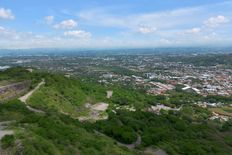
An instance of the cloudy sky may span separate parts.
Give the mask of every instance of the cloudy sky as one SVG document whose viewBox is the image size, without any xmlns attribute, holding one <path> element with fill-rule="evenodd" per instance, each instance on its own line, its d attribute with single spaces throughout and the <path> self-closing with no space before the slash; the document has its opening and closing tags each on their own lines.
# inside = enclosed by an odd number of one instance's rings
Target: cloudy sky
<svg viewBox="0 0 232 155">
<path fill-rule="evenodd" d="M 41 0 L 37 1 L 29 0 L 0 0 L 0 48 L 93 48 L 120 48 L 127 47 L 131 48 L 142 47 L 203 46 L 230 46 L 232 42 L 232 0 L 138 0 Z"/>
</svg>

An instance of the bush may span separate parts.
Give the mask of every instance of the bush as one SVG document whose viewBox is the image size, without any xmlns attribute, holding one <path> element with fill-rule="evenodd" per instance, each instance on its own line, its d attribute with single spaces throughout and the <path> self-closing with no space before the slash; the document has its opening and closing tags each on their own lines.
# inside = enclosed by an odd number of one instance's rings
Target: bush
<svg viewBox="0 0 232 155">
<path fill-rule="evenodd" d="M 4 149 L 5 149 L 11 146 L 13 146 L 15 139 L 14 135 L 5 135 L 1 140 L 3 150 Z"/>
</svg>

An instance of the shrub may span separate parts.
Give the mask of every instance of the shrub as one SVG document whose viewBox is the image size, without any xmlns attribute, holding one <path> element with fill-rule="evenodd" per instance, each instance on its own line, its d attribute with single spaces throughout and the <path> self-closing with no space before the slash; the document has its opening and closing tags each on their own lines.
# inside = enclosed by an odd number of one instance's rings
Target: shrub
<svg viewBox="0 0 232 155">
<path fill-rule="evenodd" d="M 6 135 L 1 139 L 2 147 L 3 148 L 5 149 L 11 146 L 13 146 L 15 139 L 14 135 Z"/>
</svg>

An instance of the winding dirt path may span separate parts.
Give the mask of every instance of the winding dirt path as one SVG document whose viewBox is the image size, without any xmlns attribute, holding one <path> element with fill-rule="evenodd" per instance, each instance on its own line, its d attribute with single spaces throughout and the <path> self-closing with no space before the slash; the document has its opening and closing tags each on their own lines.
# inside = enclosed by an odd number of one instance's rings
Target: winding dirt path
<svg viewBox="0 0 232 155">
<path fill-rule="evenodd" d="M 15 133 L 11 130 L 5 130 L 5 129 L 9 124 L 13 122 L 14 121 L 7 121 L 3 122 L 0 122 L 0 140 L 6 135 L 12 135 Z"/>
<path fill-rule="evenodd" d="M 20 101 L 26 104 L 26 106 L 28 109 L 29 110 L 33 112 L 40 113 L 46 113 L 44 111 L 30 107 L 27 103 L 26 100 L 27 102 L 28 98 L 32 96 L 34 92 L 38 90 L 41 86 L 45 84 L 44 78 L 35 88 L 23 96 L 19 98 Z"/>
<path fill-rule="evenodd" d="M 127 148 L 131 150 L 135 149 L 135 148 L 141 144 L 142 142 L 141 136 L 138 134 L 137 135 L 137 139 L 134 143 L 130 144 L 125 144 L 118 141 L 114 139 L 117 143 L 118 146 L 122 146 Z M 109 137 L 109 136 L 103 133 L 96 130 L 94 130 L 95 133 L 102 136 Z"/>
<path fill-rule="evenodd" d="M 45 84 L 45 82 L 43 78 L 42 82 L 41 82 L 32 90 L 23 96 L 19 98 L 20 101 L 24 103 L 26 103 L 27 99 L 36 91 L 40 88 L 41 85 Z"/>
<path fill-rule="evenodd" d="M 13 135 L 14 133 L 14 131 L 12 130 L 8 130 L 6 129 L 9 124 L 15 122 L 13 121 L 6 121 L 4 122 L 0 122 L 0 140 L 6 135 Z M 3 149 L 2 147 L 1 140 L 0 143 L 0 155 L 9 155 L 8 151 Z"/>
<path fill-rule="evenodd" d="M 137 139 L 134 143 L 130 144 L 125 144 L 117 141 L 117 143 L 119 146 L 123 146 L 126 147 L 131 150 L 134 149 L 135 149 L 135 147 L 139 146 L 141 143 L 142 142 L 140 134 L 139 136 L 138 134 Z"/>
</svg>

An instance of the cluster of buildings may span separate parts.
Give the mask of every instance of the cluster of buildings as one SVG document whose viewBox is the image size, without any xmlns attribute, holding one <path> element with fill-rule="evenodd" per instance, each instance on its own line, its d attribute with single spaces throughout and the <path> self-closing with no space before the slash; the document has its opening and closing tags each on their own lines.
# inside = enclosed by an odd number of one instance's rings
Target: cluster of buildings
<svg viewBox="0 0 232 155">
<path fill-rule="evenodd" d="M 159 104 L 155 106 L 152 106 L 149 108 L 148 109 L 149 112 L 151 112 L 155 113 L 159 115 L 161 110 L 168 111 L 172 110 L 173 111 L 179 111 L 183 108 L 181 107 L 177 108 L 173 108 L 162 104 Z"/>
<path fill-rule="evenodd" d="M 232 107 L 232 103 L 231 105 L 225 105 L 224 103 L 220 102 L 216 103 L 204 102 L 199 101 L 195 103 L 197 105 L 203 108 L 207 108 L 211 110 L 212 112 L 212 116 L 208 119 L 211 120 L 218 120 L 222 122 L 227 121 L 231 119 L 232 119 L 232 115 L 229 113 L 224 111 L 223 108 L 228 107 L 226 108 L 230 107 L 228 108 Z M 218 108 L 219 110 L 221 112 L 218 112 Z"/>
<path fill-rule="evenodd" d="M 183 86 L 182 90 L 187 91 L 191 91 L 204 96 L 211 95 L 231 96 L 232 94 L 232 69 L 226 69 L 218 67 L 197 67 L 192 65 L 173 63 L 159 63 L 154 67 L 157 68 L 161 68 L 145 74 L 146 75 L 148 79 L 156 79 L 166 81 L 164 82 L 175 86 L 177 84 L 183 85 Z"/>
<path fill-rule="evenodd" d="M 152 87 L 146 92 L 150 94 L 157 95 L 165 94 L 166 91 L 171 90 L 175 88 L 176 87 L 170 84 L 164 84 L 160 82 L 150 82 L 148 83 L 152 85 Z"/>
<path fill-rule="evenodd" d="M 199 101 L 195 103 L 197 105 L 203 108 L 212 107 L 221 107 L 225 104 L 224 103 L 218 102 L 219 103 L 215 103 L 205 102 Z"/>
<path fill-rule="evenodd" d="M 142 66 L 138 66 L 137 72 L 140 70 L 139 75 L 123 75 L 112 73 L 105 73 L 99 77 L 106 81 L 102 82 L 112 81 L 110 82 L 132 82 L 139 86 L 143 86 L 149 88 L 147 93 L 156 95 L 161 94 L 165 94 L 166 91 L 174 89 L 177 84 L 181 85 L 183 86 L 182 90 L 189 92 L 194 92 L 204 96 L 211 95 L 232 96 L 232 69 L 219 69 L 221 68 L 216 69 L 213 67 L 196 67 L 182 64 L 177 66 L 172 63 L 170 64 L 168 63 L 163 66 L 162 67 L 162 63 L 159 63 L 159 70 L 154 70 L 151 68 L 144 69 L 147 67 Z M 136 71 L 135 66 L 133 66 L 133 71 Z M 171 65 L 167 68 L 167 64 Z M 142 67 L 143 71 L 141 71 Z"/>
<path fill-rule="evenodd" d="M 230 116 L 221 115 L 215 112 L 211 113 L 214 115 L 210 117 L 209 120 L 218 120 L 222 122 L 227 121 L 232 118 L 228 117 Z"/>
</svg>

